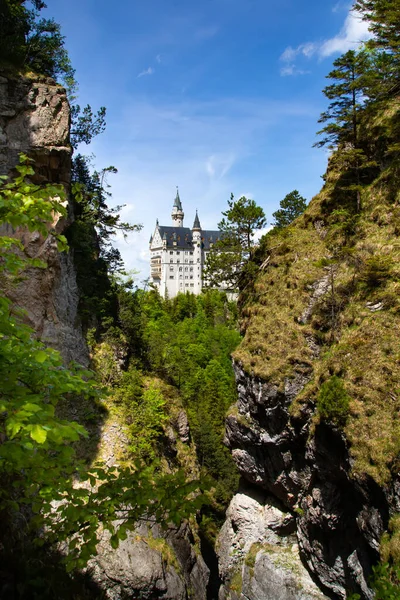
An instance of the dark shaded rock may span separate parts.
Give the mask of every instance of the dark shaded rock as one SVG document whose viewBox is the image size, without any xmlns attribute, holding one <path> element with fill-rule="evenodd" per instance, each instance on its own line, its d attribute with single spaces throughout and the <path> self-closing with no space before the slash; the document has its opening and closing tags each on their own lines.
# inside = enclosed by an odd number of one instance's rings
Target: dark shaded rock
<svg viewBox="0 0 400 600">
<path fill-rule="evenodd" d="M 281 535 L 293 530 L 293 519 L 296 520 L 297 538 L 303 562 L 321 586 L 336 598 L 345 598 L 347 592 L 358 592 L 364 600 L 374 597 L 367 584 L 372 568 L 379 558 L 379 540 L 388 523 L 389 513 L 389 498 L 394 505 L 399 491 L 394 483 L 391 490 L 383 490 L 374 482 L 367 478 L 360 480 L 351 475 L 351 462 L 347 443 L 341 432 L 332 426 L 321 423 L 316 427 L 313 437 L 309 439 L 309 430 L 312 411 L 310 407 L 294 418 L 289 413 L 289 405 L 307 382 L 308 377 L 303 366 L 291 380 L 286 380 L 283 392 L 272 384 L 246 374 L 239 364 L 235 364 L 238 392 L 238 415 L 232 414 L 227 418 L 225 442 L 230 449 L 240 472 L 247 481 L 258 486 L 274 496 L 291 512 L 292 518 L 288 520 L 286 531 L 283 522 L 278 527 L 271 523 L 268 529 Z M 287 598 L 302 598 L 288 593 Z M 268 561 L 264 565 L 268 571 Z"/>
</svg>

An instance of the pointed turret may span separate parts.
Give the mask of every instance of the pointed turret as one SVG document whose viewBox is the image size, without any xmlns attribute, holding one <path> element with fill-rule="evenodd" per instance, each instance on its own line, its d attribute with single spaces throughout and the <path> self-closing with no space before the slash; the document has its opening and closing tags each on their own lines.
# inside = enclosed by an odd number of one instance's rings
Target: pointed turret
<svg viewBox="0 0 400 600">
<path fill-rule="evenodd" d="M 182 211 L 182 206 L 179 194 L 178 186 L 177 188 L 177 191 L 174 203 L 174 208 L 175 206 L 178 210 Z"/>
<path fill-rule="evenodd" d="M 181 201 L 180 199 L 178 187 L 177 188 L 176 196 L 175 198 L 171 215 L 173 224 L 173 226 L 182 227 L 183 227 L 183 223 L 184 215 Z"/>
<path fill-rule="evenodd" d="M 196 208 L 196 213 L 192 230 L 201 230 L 201 227 L 198 215 L 197 209 Z"/>
</svg>

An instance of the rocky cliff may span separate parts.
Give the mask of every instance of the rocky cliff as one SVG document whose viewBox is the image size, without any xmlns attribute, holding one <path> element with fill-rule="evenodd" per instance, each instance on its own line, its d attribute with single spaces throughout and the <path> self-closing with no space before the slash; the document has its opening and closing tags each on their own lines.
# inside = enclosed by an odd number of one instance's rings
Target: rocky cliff
<svg viewBox="0 0 400 600">
<path fill-rule="evenodd" d="M 115 600 L 125 598 L 206 599 L 209 571 L 200 553 L 200 545 L 188 524 L 184 523 L 177 529 L 162 530 L 160 526 L 154 523 L 140 523 L 116 549 L 112 548 L 106 535 L 101 536 L 97 556 L 89 563 L 81 592 L 86 597 L 103 597 Z M 65 91 L 50 78 L 40 77 L 19 77 L 2 74 L 0 78 L 0 174 L 12 174 L 22 152 L 34 159 L 35 183 L 55 183 L 63 185 L 69 199 L 72 149 L 69 143 L 70 110 Z M 47 265 L 45 269 L 33 268 L 25 271 L 23 281 L 6 292 L 16 305 L 26 311 L 26 321 L 43 341 L 60 352 L 67 364 L 72 360 L 84 365 L 89 364 L 89 357 L 78 315 L 79 292 L 73 259 L 70 253 L 59 253 L 55 239 L 51 235 L 45 240 L 37 233 L 30 233 L 21 228 L 15 231 L 8 227 L 5 233 L 21 239 L 26 256 L 42 259 Z M 89 431 L 89 439 L 81 444 L 77 454 L 91 461 L 95 456 L 107 466 L 118 465 L 122 456 L 129 461 L 127 449 L 129 442 L 124 432 L 124 426 L 113 414 L 106 418 L 99 408 L 68 398 L 59 410 L 63 417 L 83 423 Z M 179 444 L 196 461 L 193 443 L 189 439 L 189 427 L 185 412 L 180 409 L 175 426 L 166 431 L 166 439 L 176 455 Z M 58 233 L 62 233 L 73 219 L 72 208 L 68 206 L 68 219 L 56 219 L 50 226 Z M 6 574 L 0 590 L 0 596 L 9 584 Z M 72 587 L 65 597 L 76 597 Z M 44 563 L 49 557 L 44 554 L 39 556 Z"/>
<path fill-rule="evenodd" d="M 10 174 L 18 162 L 21 151 L 34 159 L 35 179 L 37 183 L 58 183 L 64 185 L 68 198 L 70 181 L 72 151 L 69 142 L 70 111 L 65 90 L 51 79 L 43 77 L 31 78 L 0 75 L 0 174 Z M 18 287 L 10 290 L 9 294 L 15 303 L 26 310 L 28 322 L 42 339 L 61 352 L 66 362 L 73 360 L 84 365 L 88 364 L 88 355 L 77 313 L 79 295 L 71 254 L 58 252 L 56 242 L 51 236 L 44 240 L 36 233 L 30 234 L 24 230 L 6 233 L 16 235 L 23 242 L 25 254 L 30 257 L 39 257 L 47 263 L 47 269 L 31 269 Z M 58 233 L 64 232 L 67 222 L 64 218 L 52 224 Z"/>
<path fill-rule="evenodd" d="M 270 582 L 260 583 L 261 563 L 271 572 L 271 544 L 282 562 L 294 538 L 302 563 L 327 596 L 344 599 L 353 592 L 365 600 L 374 597 L 369 583 L 373 565 L 379 561 L 382 535 L 400 508 L 399 446 L 400 371 L 398 367 L 399 299 L 400 217 L 396 161 L 387 160 L 372 172 L 368 172 L 369 182 L 362 190 L 362 212 L 355 211 L 355 192 L 351 190 L 342 157 L 332 156 L 323 189 L 304 214 L 290 227 L 267 235 L 259 251 L 259 274 L 242 298 L 243 341 L 234 357 L 239 402 L 231 410 L 226 423 L 226 442 L 244 479 L 264 492 L 266 499 L 258 500 L 259 512 L 270 511 L 271 501 L 287 514 L 294 532 L 288 532 L 281 517 L 255 527 L 256 554 L 245 538 L 229 542 L 230 550 L 223 547 L 227 540 L 226 531 L 242 515 L 243 497 L 235 497 L 219 540 L 222 578 L 221 598 L 264 599 L 313 598 L 315 592 L 293 591 L 289 584 L 280 586 L 279 594 Z M 390 108 L 369 123 L 368 144 L 391 133 L 395 137 L 399 111 L 399 102 L 392 102 Z M 246 510 L 247 528 L 257 522 L 253 514 Z M 283 580 L 281 567 L 272 570 L 272 579 Z"/>
</svg>

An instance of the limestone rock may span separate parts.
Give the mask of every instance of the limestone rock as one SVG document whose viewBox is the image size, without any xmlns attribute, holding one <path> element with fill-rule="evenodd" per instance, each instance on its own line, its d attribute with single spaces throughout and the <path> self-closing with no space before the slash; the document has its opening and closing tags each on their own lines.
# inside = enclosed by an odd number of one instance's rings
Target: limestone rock
<svg viewBox="0 0 400 600">
<path fill-rule="evenodd" d="M 188 443 L 190 440 L 190 434 L 189 423 L 187 415 L 185 411 L 181 410 L 177 417 L 177 429 L 180 440 L 184 443 Z"/>
<path fill-rule="evenodd" d="M 98 555 L 88 563 L 87 571 L 93 581 L 104 591 L 104 597 L 110 600 L 128 600 L 161 598 L 165 600 L 186 600 L 190 591 L 191 597 L 197 600 L 206 600 L 206 593 L 209 571 L 201 557 L 194 552 L 190 529 L 186 523 L 177 530 L 169 530 L 163 533 L 158 525 L 140 523 L 133 532 L 129 532 L 127 539 L 121 542 L 116 550 L 112 549 L 109 543 L 109 533 L 104 533 L 98 547 Z"/>
<path fill-rule="evenodd" d="M 317 581 L 337 599 L 345 599 L 348 592 L 356 592 L 365 600 L 373 598 L 368 582 L 372 567 L 379 559 L 379 540 L 385 528 L 385 515 L 389 514 L 390 506 L 398 507 L 399 486 L 384 491 L 371 479 L 358 480 L 351 472 L 351 460 L 346 440 L 339 430 L 323 423 L 317 425 L 311 443 L 308 434 L 313 410 L 311 403 L 294 417 L 289 411 L 290 403 L 307 382 L 307 373 L 300 369 L 291 380 L 286 380 L 284 390 L 245 373 L 240 364 L 235 364 L 238 393 L 237 411 L 232 411 L 227 419 L 225 440 L 242 475 L 245 479 L 279 500 L 296 521 L 296 539 L 303 564 Z M 265 531 L 255 541 L 269 540 L 264 526 L 259 525 L 254 531 Z M 259 584 L 253 581 L 248 585 L 257 598 Z M 259 566 L 271 571 L 271 563 L 263 559 Z M 229 564 L 228 557 L 221 553 L 222 565 Z M 226 522 L 223 528 L 224 536 L 230 526 Z M 234 547 L 228 534 L 227 543 Z M 240 575 L 244 586 L 245 572 Z M 232 522 L 231 511 L 227 518 Z M 238 553 L 247 552 L 247 547 Z M 227 569 L 222 566 L 222 574 Z"/>
<path fill-rule="evenodd" d="M 35 182 L 40 183 L 59 183 L 63 185 L 68 197 L 70 181 L 71 161 L 71 148 L 69 142 L 70 111 L 65 90 L 49 78 L 32 79 L 21 77 L 16 79 L 2 76 L 0 80 L 0 174 L 9 174 L 18 162 L 18 154 L 22 151 L 35 160 Z M 39 258 L 47 263 L 47 269 L 31 269 L 25 273 L 24 281 L 17 287 L 5 291 L 16 305 L 26 310 L 26 320 L 40 338 L 59 351 L 67 363 L 72 360 L 84 365 L 88 365 L 88 353 L 79 322 L 77 311 L 79 297 L 72 257 L 68 254 L 59 254 L 55 239 L 50 236 L 45 240 L 37 233 L 30 233 L 22 229 L 15 231 L 8 227 L 5 232 L 22 240 L 26 256 Z M 65 229 L 67 221 L 62 219 L 51 224 L 59 234 Z"/>
<path fill-rule="evenodd" d="M 227 512 L 227 517 L 218 537 L 217 546 L 220 574 L 222 582 L 218 600 L 322 600 L 326 598 L 313 581 L 301 561 L 295 535 L 295 519 L 290 513 L 284 512 L 273 498 L 253 489 L 246 489 L 241 493 L 236 494 L 232 500 Z"/>
</svg>

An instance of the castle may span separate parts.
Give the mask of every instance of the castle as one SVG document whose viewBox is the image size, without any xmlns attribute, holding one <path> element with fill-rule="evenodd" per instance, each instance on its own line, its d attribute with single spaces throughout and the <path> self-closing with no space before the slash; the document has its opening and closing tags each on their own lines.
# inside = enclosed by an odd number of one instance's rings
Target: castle
<svg viewBox="0 0 400 600">
<path fill-rule="evenodd" d="M 196 294 L 200 294 L 204 285 L 203 272 L 206 257 L 213 244 L 220 238 L 221 231 L 202 230 L 197 210 L 192 229 L 183 226 L 184 215 L 178 189 L 171 214 L 172 220 L 172 226 L 160 226 L 157 218 L 154 234 L 150 238 L 151 279 L 162 297 L 174 298 L 179 292 L 184 293 L 188 291 Z"/>
</svg>

